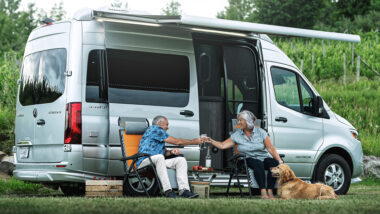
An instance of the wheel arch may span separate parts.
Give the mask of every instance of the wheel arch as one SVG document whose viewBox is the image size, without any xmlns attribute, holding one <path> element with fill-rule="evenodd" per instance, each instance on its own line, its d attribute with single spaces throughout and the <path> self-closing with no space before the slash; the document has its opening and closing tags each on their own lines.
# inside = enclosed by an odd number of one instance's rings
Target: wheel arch
<svg viewBox="0 0 380 214">
<path fill-rule="evenodd" d="M 321 159 L 325 156 L 331 154 L 335 154 L 340 156 L 345 159 L 350 168 L 351 174 L 353 173 L 353 163 L 351 155 L 343 148 L 339 147 L 333 147 L 328 149 L 321 154 L 317 160 L 313 170 L 312 180 L 314 180 L 315 182 L 316 176 L 316 171 L 320 162 Z"/>
</svg>

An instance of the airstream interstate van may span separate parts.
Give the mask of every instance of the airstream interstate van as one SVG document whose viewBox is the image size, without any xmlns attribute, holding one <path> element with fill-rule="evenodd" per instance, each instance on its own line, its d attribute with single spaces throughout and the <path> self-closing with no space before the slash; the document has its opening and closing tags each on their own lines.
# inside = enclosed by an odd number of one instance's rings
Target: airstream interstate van
<svg viewBox="0 0 380 214">
<path fill-rule="evenodd" d="M 333 187 L 338 194 L 346 194 L 350 185 L 362 172 L 362 148 L 356 129 L 346 120 L 333 112 L 293 62 L 264 34 L 299 36 L 355 42 L 360 42 L 360 36 L 215 19 L 186 16 L 167 16 L 137 15 L 109 9 L 97 10 L 84 9 L 77 12 L 71 20 L 50 23 L 32 31 L 27 42 L 20 77 L 16 111 L 16 133 L 14 155 L 16 167 L 13 173 L 16 179 L 60 185 L 65 194 L 81 194 L 85 180 L 97 178 L 123 177 L 118 122 L 120 118 L 143 118 L 150 122 L 157 115 L 165 115 L 170 121 L 169 134 L 181 138 L 191 139 L 206 134 L 216 140 L 225 140 L 233 132 L 237 114 L 244 109 L 250 110 L 258 117 L 257 124 L 267 131 L 278 152 L 285 155 L 284 160 L 300 178 L 310 181 L 322 181 Z M 233 155 L 233 149 L 222 151 L 212 148 L 212 168 L 223 171 L 230 167 L 227 158 Z M 180 149 L 188 161 L 189 169 L 204 162 L 204 154 L 198 146 L 187 146 Z M 212 184 L 222 186 L 227 184 L 229 174 L 220 173 Z M 157 181 L 148 181 L 147 189 L 157 185 Z"/>
</svg>

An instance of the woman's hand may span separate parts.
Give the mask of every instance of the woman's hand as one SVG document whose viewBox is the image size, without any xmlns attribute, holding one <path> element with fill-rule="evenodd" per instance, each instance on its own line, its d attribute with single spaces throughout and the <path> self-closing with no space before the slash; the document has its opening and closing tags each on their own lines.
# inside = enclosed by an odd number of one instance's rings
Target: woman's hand
<svg viewBox="0 0 380 214">
<path fill-rule="evenodd" d="M 213 140 L 209 137 L 203 137 L 202 140 L 203 142 L 211 144 Z"/>
</svg>

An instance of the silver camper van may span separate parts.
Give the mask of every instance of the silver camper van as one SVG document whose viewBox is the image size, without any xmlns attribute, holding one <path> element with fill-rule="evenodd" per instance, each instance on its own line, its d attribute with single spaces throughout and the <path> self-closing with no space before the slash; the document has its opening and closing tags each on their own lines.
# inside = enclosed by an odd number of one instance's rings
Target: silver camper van
<svg viewBox="0 0 380 214">
<path fill-rule="evenodd" d="M 233 130 L 237 113 L 244 109 L 252 111 L 258 118 L 257 124 L 267 131 L 278 152 L 285 155 L 284 160 L 294 171 L 297 176 L 307 181 L 322 181 L 333 187 L 338 194 L 346 194 L 350 185 L 362 172 L 362 148 L 357 131 L 349 122 L 332 111 L 298 68 L 265 34 L 300 36 L 356 42 L 360 42 L 360 36 L 325 32 L 189 16 L 165 16 L 137 15 L 109 9 L 99 10 L 84 9 L 77 12 L 71 20 L 50 23 L 33 30 L 27 41 L 20 77 L 16 111 L 16 131 L 14 154 L 16 167 L 13 173 L 15 178 L 28 181 L 43 182 L 60 185 L 64 193 L 69 195 L 82 193 L 85 180 L 97 178 L 123 177 L 123 168 L 118 130 L 120 118 L 143 118 L 150 122 L 157 115 L 165 115 L 170 121 L 169 135 L 190 139 L 204 133 L 217 140 L 225 140 Z M 180 149 L 188 161 L 189 169 L 204 162 L 204 152 L 197 146 L 187 146 Z M 234 154 L 232 149 L 223 151 L 212 148 L 212 167 L 222 171 L 230 167 L 226 159 Z M 221 173 L 214 181 L 213 185 L 227 185 L 228 175 Z M 153 186 L 158 183 L 153 181 L 147 184 Z"/>
</svg>

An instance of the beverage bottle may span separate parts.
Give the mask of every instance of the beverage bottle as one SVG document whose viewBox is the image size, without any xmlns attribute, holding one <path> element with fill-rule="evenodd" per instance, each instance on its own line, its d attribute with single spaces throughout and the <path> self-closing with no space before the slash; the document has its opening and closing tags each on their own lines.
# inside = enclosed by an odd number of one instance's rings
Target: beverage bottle
<svg viewBox="0 0 380 214">
<path fill-rule="evenodd" d="M 205 160 L 206 163 L 205 164 L 206 167 L 209 168 L 211 167 L 211 158 L 210 151 L 210 147 L 208 147 L 207 152 L 207 154 Z"/>
</svg>

